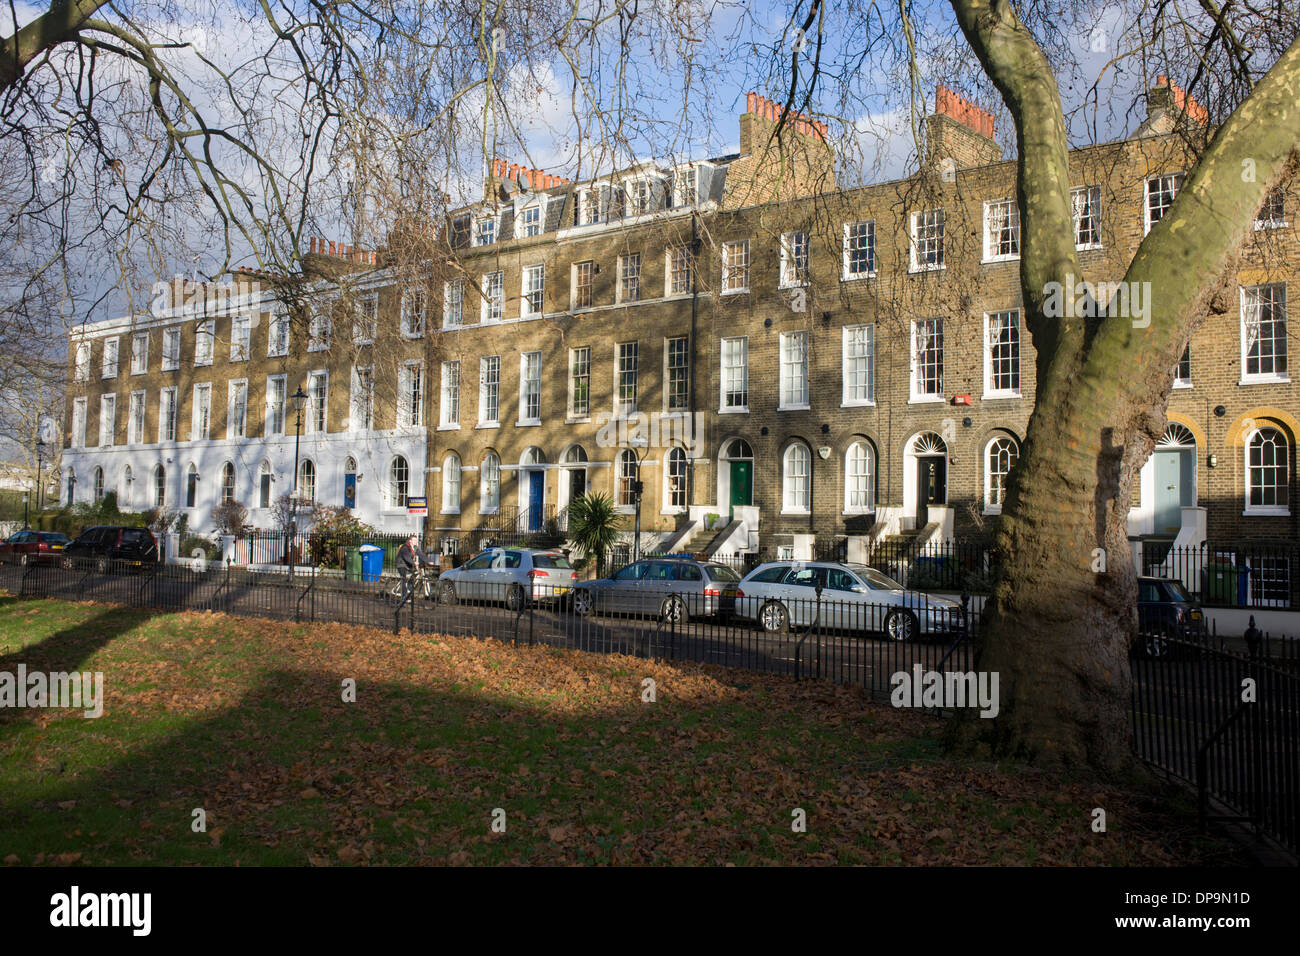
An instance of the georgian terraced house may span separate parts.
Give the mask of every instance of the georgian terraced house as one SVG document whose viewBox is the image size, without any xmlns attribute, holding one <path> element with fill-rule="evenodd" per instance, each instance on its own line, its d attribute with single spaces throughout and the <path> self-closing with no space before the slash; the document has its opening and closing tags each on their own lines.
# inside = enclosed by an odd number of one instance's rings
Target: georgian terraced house
<svg viewBox="0 0 1300 956">
<path fill-rule="evenodd" d="M 993 140 L 993 116 L 942 87 L 926 124 L 926 155 L 919 171 L 904 179 L 842 190 L 824 126 L 796 116 L 773 138 L 779 108 L 750 93 L 736 154 L 673 164 L 643 163 L 580 184 L 494 160 L 482 201 L 451 215 L 436 278 L 415 289 L 380 255 L 319 242 L 305 258 L 322 302 L 347 285 L 351 330 L 317 306 L 301 332 L 275 295 L 237 274 L 232 297 L 176 294 L 150 314 L 85 325 L 72 335 L 64 496 L 82 502 L 115 488 L 125 506 L 185 509 L 200 530 L 220 499 L 238 498 L 264 528 L 275 498 L 293 487 L 294 392 L 306 393 L 298 487 L 303 498 L 348 508 L 384 530 L 412 529 L 405 498 L 428 494 L 428 538 L 462 550 L 476 547 L 475 531 L 563 526 L 568 503 L 588 490 L 610 494 L 631 528 L 639 512 L 643 549 L 805 557 L 831 549 L 856 558 L 892 534 L 936 542 L 981 533 L 996 519 L 1035 395 L 1035 360 L 1021 315 L 1015 169 Z M 1261 209 L 1238 273 L 1239 303 L 1202 321 L 1175 372 L 1166 436 L 1144 468 L 1128 524 L 1134 542 L 1296 541 L 1297 390 L 1289 376 L 1287 296 L 1299 261 L 1291 218 L 1300 196 L 1289 181 Z M 1071 153 L 1076 242 L 1089 281 L 1119 281 L 1144 233 L 1170 208 L 1190 164 L 1182 133 L 1204 131 L 1205 111 L 1162 77 L 1133 136 Z M 388 334 L 394 347 L 371 354 L 368 336 Z"/>
</svg>

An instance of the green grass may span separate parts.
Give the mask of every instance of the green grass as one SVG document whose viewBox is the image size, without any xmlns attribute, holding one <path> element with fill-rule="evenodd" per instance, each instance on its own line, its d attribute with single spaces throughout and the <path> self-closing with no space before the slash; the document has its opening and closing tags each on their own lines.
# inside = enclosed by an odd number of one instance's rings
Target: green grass
<svg viewBox="0 0 1300 956">
<path fill-rule="evenodd" d="M 83 864 L 528 863 L 1195 863 L 1218 859 L 1221 849 L 1192 837 L 1187 818 L 1153 807 L 1147 797 L 999 766 L 973 764 L 944 755 L 935 720 L 874 703 L 858 692 L 740 672 L 454 638 L 228 618 L 209 614 L 160 614 L 85 604 L 0 598 L 0 669 L 103 671 L 106 712 L 97 721 L 63 710 L 0 710 L 0 859 L 23 864 L 75 861 Z M 1109 833 L 1091 833 L 1090 810 L 1108 806 Z M 658 703 L 641 703 L 641 678 L 657 681 Z M 793 809 L 807 812 L 807 833 L 791 832 Z M 341 700 L 343 679 L 356 679 L 356 703 Z M 489 829 L 496 808 L 506 812 L 505 834 Z M 206 833 L 190 827 L 196 807 L 207 812 Z"/>
</svg>

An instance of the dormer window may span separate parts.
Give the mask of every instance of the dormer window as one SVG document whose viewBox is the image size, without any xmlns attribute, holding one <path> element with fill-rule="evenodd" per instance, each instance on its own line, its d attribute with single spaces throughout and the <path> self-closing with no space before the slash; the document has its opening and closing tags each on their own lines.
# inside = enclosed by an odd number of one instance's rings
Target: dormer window
<svg viewBox="0 0 1300 956">
<path fill-rule="evenodd" d="M 462 248 L 469 245 L 471 233 L 471 217 L 467 214 L 457 216 L 452 219 L 451 234 L 451 244 L 453 248 Z"/>
<path fill-rule="evenodd" d="M 542 231 L 541 207 L 533 206 L 523 210 L 521 216 L 521 236 L 526 237 L 532 237 L 540 235 Z"/>
<path fill-rule="evenodd" d="M 636 180 L 631 183 L 628 193 L 628 215 L 642 215 L 652 211 L 650 182 L 643 180 Z"/>
<path fill-rule="evenodd" d="M 478 218 L 475 223 L 475 231 L 474 246 L 480 246 L 494 244 L 496 240 L 496 220 L 494 216 Z"/>
<path fill-rule="evenodd" d="M 681 208 L 694 205 L 697 200 L 696 172 L 694 168 L 689 167 L 675 170 L 673 178 L 672 201 L 673 208 Z"/>
</svg>

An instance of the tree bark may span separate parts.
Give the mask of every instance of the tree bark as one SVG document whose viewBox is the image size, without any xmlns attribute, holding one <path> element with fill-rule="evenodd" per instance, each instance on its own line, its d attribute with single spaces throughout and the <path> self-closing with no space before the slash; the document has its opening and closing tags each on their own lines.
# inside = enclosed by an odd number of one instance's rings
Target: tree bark
<svg viewBox="0 0 1300 956">
<path fill-rule="evenodd" d="M 75 39 L 81 26 L 101 7 L 106 6 L 109 0 L 54 0 L 45 13 L 0 42 L 0 90 L 7 90 L 23 76 L 29 64 L 46 52 L 63 43 Z"/>
<path fill-rule="evenodd" d="M 980 669 L 1000 673 L 1001 711 L 995 720 L 966 719 L 955 728 L 958 744 L 1044 765 L 1085 768 L 1107 777 L 1133 770 L 1129 720 L 1131 681 L 1128 653 L 1136 626 L 1135 579 L 1126 526 L 1131 490 L 1163 427 L 1173 368 L 1196 323 L 1227 281 L 1235 285 L 1235 264 L 1240 246 L 1269 185 L 1281 175 L 1300 140 L 1300 45 L 1294 44 L 1212 139 L 1168 213 L 1142 242 L 1124 281 L 1145 283 L 1148 325 L 1127 314 L 1090 318 L 1046 314 L 1052 291 L 1081 280 L 1069 203 L 1068 145 L 1058 91 L 1044 55 L 1007 0 L 951 0 L 962 30 L 1013 116 L 1019 141 L 1018 193 L 1022 235 L 1021 281 L 1025 320 L 1036 351 L 1038 392 L 1019 461 L 1011 476 L 997 542 L 1002 568 L 985 616 L 978 657 Z M 1246 159 L 1254 177 L 1242 175 Z"/>
</svg>

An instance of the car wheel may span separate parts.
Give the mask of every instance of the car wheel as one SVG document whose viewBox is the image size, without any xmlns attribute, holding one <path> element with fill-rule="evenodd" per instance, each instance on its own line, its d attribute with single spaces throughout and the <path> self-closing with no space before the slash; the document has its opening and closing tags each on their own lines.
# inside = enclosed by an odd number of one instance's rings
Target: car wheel
<svg viewBox="0 0 1300 956">
<path fill-rule="evenodd" d="M 689 618 L 689 613 L 684 601 L 678 596 L 669 596 L 662 604 L 660 616 L 664 622 L 674 625 L 683 625 L 687 623 Z"/>
<path fill-rule="evenodd" d="M 506 599 L 506 604 L 509 610 L 518 612 L 524 608 L 525 602 L 525 597 L 523 588 L 516 584 L 511 584 L 507 592 Z"/>
<path fill-rule="evenodd" d="M 109 569 L 109 561 L 105 558 L 101 557 L 96 560 L 94 566 L 96 573 L 101 574 L 106 574 Z"/>
<path fill-rule="evenodd" d="M 774 601 L 769 601 L 760 608 L 758 616 L 762 628 L 769 633 L 783 633 L 789 629 L 789 616 L 787 610 L 781 603 Z"/>
<path fill-rule="evenodd" d="M 594 611 L 594 604 L 593 597 L 590 591 L 586 589 L 579 589 L 573 593 L 572 603 L 573 609 L 576 614 L 583 617 L 587 617 L 592 615 Z"/>
<path fill-rule="evenodd" d="M 439 590 L 439 599 L 441 604 L 448 605 L 453 605 L 457 604 L 458 600 L 454 584 L 450 581 L 443 582 Z"/>
<path fill-rule="evenodd" d="M 886 637 L 892 641 L 901 642 L 915 640 L 919 632 L 919 627 L 915 615 L 909 610 L 893 610 L 887 617 L 884 623 L 884 632 Z"/>
</svg>

